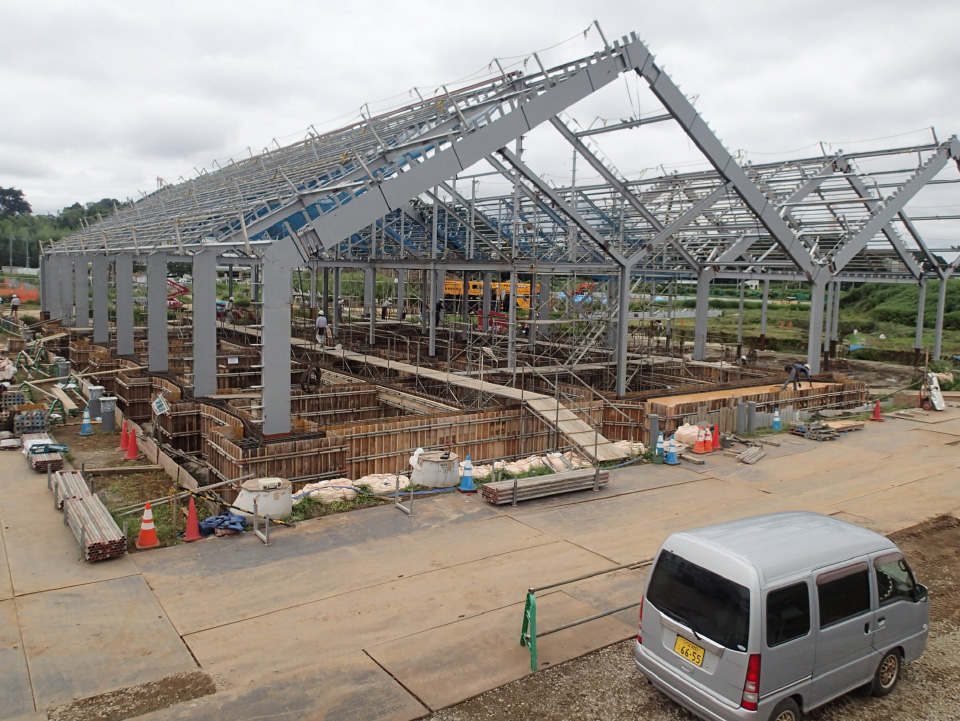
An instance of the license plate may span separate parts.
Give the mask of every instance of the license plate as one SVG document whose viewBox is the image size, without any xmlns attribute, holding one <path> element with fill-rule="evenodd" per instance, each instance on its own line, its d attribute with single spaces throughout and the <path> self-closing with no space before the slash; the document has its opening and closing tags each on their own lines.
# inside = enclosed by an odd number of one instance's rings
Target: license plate
<svg viewBox="0 0 960 721">
<path fill-rule="evenodd" d="M 697 666 L 702 666 L 704 653 L 704 649 L 680 636 L 678 636 L 674 647 L 675 652 L 684 658 Z"/>
</svg>

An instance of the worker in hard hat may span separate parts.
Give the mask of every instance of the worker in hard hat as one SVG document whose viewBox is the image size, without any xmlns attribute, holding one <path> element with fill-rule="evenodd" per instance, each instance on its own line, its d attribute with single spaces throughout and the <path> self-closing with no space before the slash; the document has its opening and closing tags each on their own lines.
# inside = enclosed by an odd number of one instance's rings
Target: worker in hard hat
<svg viewBox="0 0 960 721">
<path fill-rule="evenodd" d="M 319 310 L 318 313 L 315 324 L 317 344 L 323 347 L 325 344 L 328 331 L 328 323 L 323 310 Z"/>
<path fill-rule="evenodd" d="M 781 387 L 781 391 L 786 389 L 788 385 L 793 384 L 793 390 L 800 390 L 801 376 L 806 376 L 811 388 L 813 387 L 809 364 L 795 364 L 784 366 L 784 370 L 789 375 Z"/>
</svg>

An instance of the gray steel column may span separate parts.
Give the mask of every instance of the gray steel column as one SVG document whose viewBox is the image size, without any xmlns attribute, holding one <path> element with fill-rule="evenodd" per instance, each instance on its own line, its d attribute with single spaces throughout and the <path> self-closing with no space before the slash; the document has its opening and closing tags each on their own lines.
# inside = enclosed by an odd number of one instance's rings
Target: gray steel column
<svg viewBox="0 0 960 721">
<path fill-rule="evenodd" d="M 914 349 L 919 349 L 923 347 L 923 326 L 924 320 L 925 298 L 927 283 L 925 278 L 920 281 L 919 290 L 918 310 L 916 324 Z"/>
<path fill-rule="evenodd" d="M 168 369 L 168 315 L 166 299 L 167 295 L 166 290 L 167 258 L 165 253 L 153 253 L 147 257 L 147 308 L 148 316 L 147 325 L 148 371 L 156 373 L 165 373 Z"/>
<path fill-rule="evenodd" d="M 49 272 L 46 257 L 41 253 L 38 262 L 40 286 L 41 319 L 44 312 L 50 311 L 49 304 L 49 295 L 47 279 Z"/>
<path fill-rule="evenodd" d="M 516 310 L 517 306 L 516 300 L 517 290 L 517 278 L 516 269 L 510 270 L 510 287 L 508 309 L 508 330 L 507 368 L 515 368 L 517 363 L 516 337 L 517 335 L 517 314 Z"/>
<path fill-rule="evenodd" d="M 832 334 L 831 339 L 835 341 L 839 340 L 839 317 L 840 305 L 841 283 L 839 280 L 834 283 L 834 290 L 833 311 Z"/>
<path fill-rule="evenodd" d="M 51 319 L 57 319 L 63 316 L 63 305 L 61 297 L 60 271 L 61 265 L 61 257 L 51 254 L 45 262 L 46 280 L 45 287 L 45 291 L 48 297 L 48 307 Z"/>
<path fill-rule="evenodd" d="M 62 325 L 72 327 L 74 324 L 74 264 L 72 259 L 68 257 L 61 258 L 60 276 L 61 288 L 60 295 L 63 308 L 62 317 Z"/>
<path fill-rule="evenodd" d="M 530 288 L 528 299 L 528 323 L 527 344 L 531 353 L 536 346 L 536 342 L 539 335 L 539 325 L 533 322 L 539 319 L 539 299 L 537 291 L 537 286 L 539 282 L 539 275 L 531 273 Z"/>
<path fill-rule="evenodd" d="M 92 262 L 93 324 L 93 343 L 98 344 L 109 344 L 109 300 L 108 296 L 109 278 L 109 258 L 105 255 L 93 255 Z"/>
<path fill-rule="evenodd" d="M 263 287 L 262 374 L 263 435 L 267 436 L 289 434 L 291 427 L 290 409 L 291 393 L 291 361 L 290 352 L 291 340 L 290 325 L 291 321 L 290 294 L 293 270 L 282 261 L 283 254 L 272 245 L 263 255 Z"/>
<path fill-rule="evenodd" d="M 695 318 L 694 345 L 693 360 L 703 361 L 706 357 L 707 341 L 707 329 L 708 319 L 710 282 L 714 279 L 715 272 L 711 269 L 704 269 L 698 276 Z"/>
<path fill-rule="evenodd" d="M 738 344 L 743 344 L 743 322 L 745 293 L 745 284 L 743 280 L 738 281 L 739 289 L 739 304 L 738 327 L 738 333 L 737 338 Z"/>
<path fill-rule="evenodd" d="M 470 315 L 469 308 L 470 304 L 469 289 L 469 275 L 468 271 L 464 271 L 462 276 L 463 292 L 461 299 L 461 309 L 462 331 L 461 337 L 465 341 L 469 340 L 470 332 Z"/>
<path fill-rule="evenodd" d="M 627 376 L 627 365 L 629 330 L 630 273 L 631 267 L 623 267 L 619 282 L 619 295 L 616 355 L 616 393 L 618 397 L 626 396 Z"/>
<path fill-rule="evenodd" d="M 317 268 L 315 263 L 309 267 L 310 274 L 309 293 L 309 307 L 312 312 L 317 308 Z"/>
<path fill-rule="evenodd" d="M 330 310 L 330 300 L 329 296 L 330 292 L 330 270 L 328 267 L 324 267 L 323 271 L 322 286 L 322 294 L 321 307 L 328 319 L 329 324 Z"/>
<path fill-rule="evenodd" d="M 829 344 L 831 336 L 832 315 L 833 317 L 832 308 L 833 293 L 832 290 L 832 282 L 828 282 L 825 286 L 825 295 L 824 330 L 822 342 L 822 352 L 829 352 Z"/>
<path fill-rule="evenodd" d="M 234 286 L 234 268 L 233 264 L 228 264 L 228 297 L 233 297 L 234 295 L 233 284 Z"/>
<path fill-rule="evenodd" d="M 425 310 L 427 314 L 428 324 L 428 355 L 432 357 L 436 355 L 436 349 L 437 315 L 436 308 L 438 300 L 437 291 L 437 279 L 438 271 L 434 268 L 433 268 L 425 275 L 429 286 L 429 295 L 427 304 Z"/>
<path fill-rule="evenodd" d="M 815 277 L 811 284 L 811 293 L 807 361 L 812 375 L 820 372 L 824 314 L 824 304 L 826 281 Z"/>
<path fill-rule="evenodd" d="M 403 320 L 405 309 L 405 271 L 402 269 L 397 269 L 397 301 L 397 315 L 398 321 Z"/>
<path fill-rule="evenodd" d="M 121 253 L 115 257 L 116 309 L 116 328 L 117 356 L 132 355 L 134 351 L 134 326 L 133 275 L 133 255 L 129 253 Z"/>
<path fill-rule="evenodd" d="M 432 271 L 420 270 L 420 289 L 421 307 L 420 311 L 421 325 L 421 335 L 428 335 L 432 316 L 433 310 L 430 306 L 430 302 L 432 298 Z"/>
<path fill-rule="evenodd" d="M 192 293 L 193 337 L 193 367 L 194 397 L 216 396 L 217 391 L 217 332 L 216 309 L 217 254 L 215 250 L 202 250 L 193 257 Z M 286 326 L 287 342 L 289 346 L 289 319 Z M 267 367 L 263 368 L 264 383 L 266 383 Z M 267 322 L 265 317 L 262 322 L 265 327 Z M 289 300 L 289 283 L 287 289 Z M 289 363 L 289 350 L 287 356 Z"/>
<path fill-rule="evenodd" d="M 762 302 L 761 321 L 761 327 L 760 332 L 762 337 L 766 335 L 769 288 L 770 280 L 764 280 L 763 283 Z"/>
<path fill-rule="evenodd" d="M 369 312 L 369 326 L 368 341 L 372 346 L 376 341 L 376 316 L 377 312 L 376 295 L 376 272 L 374 268 L 367 268 L 364 273 L 365 285 L 365 306 Z"/>
<path fill-rule="evenodd" d="M 934 337 L 934 344 L 932 356 L 934 360 L 940 359 L 942 342 L 943 323 L 948 282 L 950 276 L 947 272 L 944 278 L 940 280 L 940 284 L 938 296 L 938 301 Z"/>
<path fill-rule="evenodd" d="M 90 323 L 89 318 L 90 311 L 89 280 L 89 262 L 86 256 L 79 256 L 74 259 L 75 297 L 76 316 L 75 327 L 80 328 L 88 328 Z"/>
<path fill-rule="evenodd" d="M 341 305 L 341 270 L 339 267 L 334 269 L 333 274 L 333 314 L 332 318 L 333 334 L 334 338 L 339 338 Z"/>
<path fill-rule="evenodd" d="M 485 332 L 489 330 L 490 326 L 490 318 L 493 276 L 492 272 L 484 272 L 483 277 L 482 302 L 482 316 L 483 320 L 482 324 L 481 331 Z"/>
</svg>

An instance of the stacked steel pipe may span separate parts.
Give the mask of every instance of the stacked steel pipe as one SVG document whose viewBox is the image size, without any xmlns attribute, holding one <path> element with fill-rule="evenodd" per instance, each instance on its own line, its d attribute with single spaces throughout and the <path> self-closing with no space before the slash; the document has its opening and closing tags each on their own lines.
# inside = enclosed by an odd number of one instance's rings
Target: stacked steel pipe
<svg viewBox="0 0 960 721">
<path fill-rule="evenodd" d="M 97 561 L 120 556 L 126 553 L 126 538 L 99 498 L 90 492 L 82 474 L 76 471 L 62 471 L 54 474 L 52 485 L 58 506 L 62 508 L 65 515 L 65 519 L 80 544 L 84 560 L 89 561 Z"/>
</svg>

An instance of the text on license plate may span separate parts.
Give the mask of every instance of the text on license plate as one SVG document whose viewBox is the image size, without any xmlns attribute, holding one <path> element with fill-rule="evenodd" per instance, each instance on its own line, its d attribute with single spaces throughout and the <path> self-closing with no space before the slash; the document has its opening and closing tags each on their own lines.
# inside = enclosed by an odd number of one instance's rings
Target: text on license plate
<svg viewBox="0 0 960 721">
<path fill-rule="evenodd" d="M 702 666 L 703 663 L 704 649 L 678 635 L 676 641 L 674 648 L 675 652 L 684 658 L 697 666 Z"/>
</svg>

